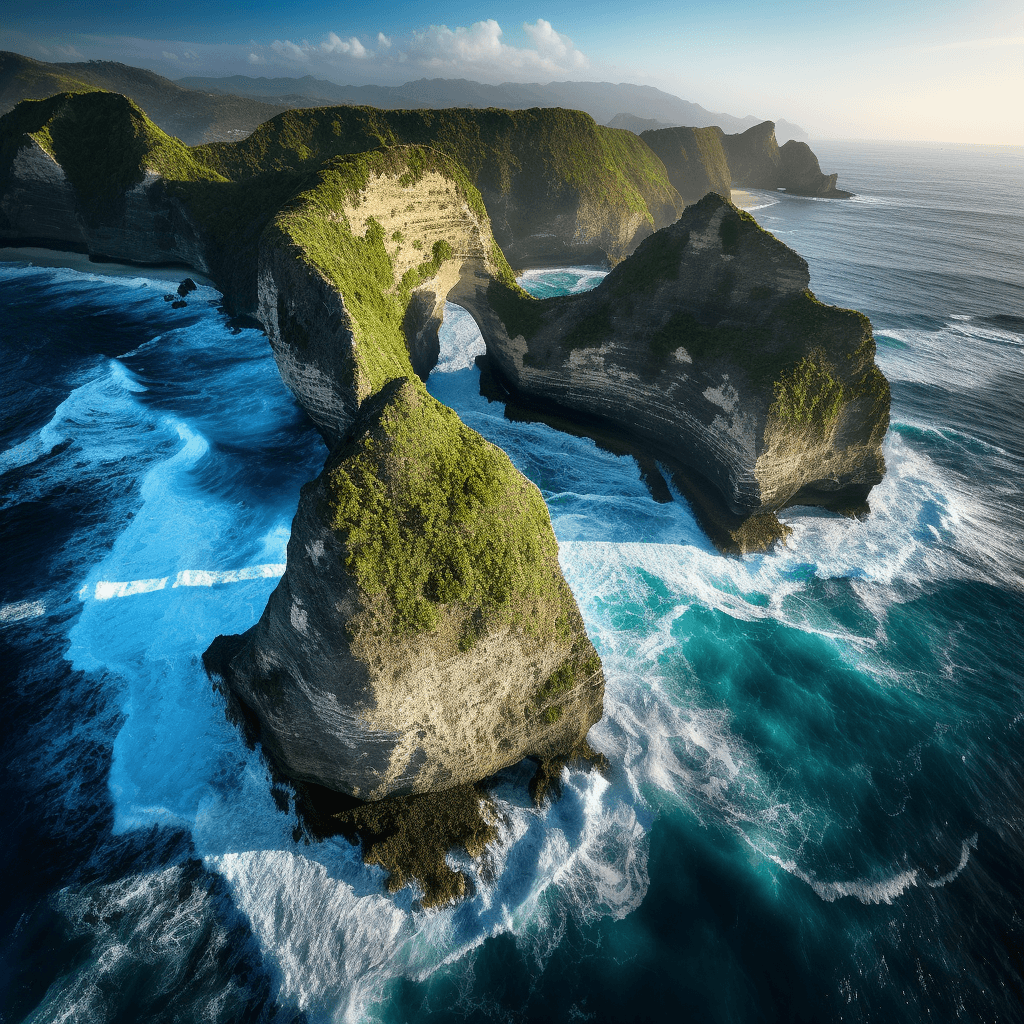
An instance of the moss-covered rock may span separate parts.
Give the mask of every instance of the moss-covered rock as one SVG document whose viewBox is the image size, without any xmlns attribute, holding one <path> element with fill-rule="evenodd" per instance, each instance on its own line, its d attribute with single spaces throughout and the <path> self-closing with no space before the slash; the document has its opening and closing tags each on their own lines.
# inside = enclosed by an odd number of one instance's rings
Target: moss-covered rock
<svg viewBox="0 0 1024 1024">
<path fill-rule="evenodd" d="M 601 716 L 604 676 L 558 563 L 557 547 L 542 497 L 500 451 L 471 430 L 413 379 L 393 381 L 364 405 L 349 441 L 333 454 L 319 478 L 303 489 L 289 544 L 287 570 L 259 622 L 221 670 L 233 692 L 259 723 L 262 743 L 285 775 L 371 801 L 393 794 L 423 793 L 475 782 L 528 755 L 548 760 L 582 750 L 588 728 Z"/>
<path fill-rule="evenodd" d="M 889 415 L 889 387 L 875 364 L 871 325 L 862 314 L 821 304 L 808 290 L 809 275 L 805 261 L 728 201 L 713 192 L 685 212 L 678 222 L 646 240 L 592 292 L 539 301 L 500 281 L 460 299 L 480 322 L 494 371 L 518 399 L 589 419 L 599 428 L 616 430 L 646 458 L 664 462 L 716 543 L 725 550 L 759 550 L 785 535 L 774 514 L 789 504 L 811 504 L 846 512 L 865 508 L 868 493 L 884 472 L 881 446 Z"/>
<path fill-rule="evenodd" d="M 112 93 L 92 92 L 56 95 L 44 100 L 22 102 L 0 120 L 0 240 L 22 243 L 41 242 L 140 263 L 184 262 L 208 271 L 204 241 L 195 222 L 164 188 L 164 177 L 191 183 L 224 181 L 221 175 L 198 160 L 188 148 L 159 129 L 127 98 Z"/>
<path fill-rule="evenodd" d="M 416 145 L 332 158 L 272 220 L 259 240 L 258 317 L 266 326 L 281 374 L 332 446 L 343 440 L 361 402 L 392 380 L 417 375 L 425 379 L 438 355 L 437 332 L 448 292 L 463 275 L 512 279 L 511 271 L 494 241 L 480 196 L 461 168 L 442 153 Z"/>
</svg>

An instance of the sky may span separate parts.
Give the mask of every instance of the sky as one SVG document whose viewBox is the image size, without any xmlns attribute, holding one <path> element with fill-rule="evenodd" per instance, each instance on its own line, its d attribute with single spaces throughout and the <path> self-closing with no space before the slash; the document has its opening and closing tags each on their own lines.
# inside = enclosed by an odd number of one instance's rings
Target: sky
<svg viewBox="0 0 1024 1024">
<path fill-rule="evenodd" d="M 605 1 L 534 0 L 496 4 L 491 0 L 451 0 L 442 6 L 404 2 L 350 3 L 181 0 L 163 4 L 125 0 L 4 0 L 0 21 L 0 47 L 47 61 L 110 60 L 145 67 L 174 79 L 192 75 L 314 76 L 340 83 L 394 85 L 419 78 L 466 78 L 484 82 L 613 81 L 651 85 L 716 111 L 797 122 L 816 138 L 893 139 L 1024 146 L 1024 4 L 1019 0 L 720 0 L 714 3 L 660 0 L 636 4 Z"/>
</svg>

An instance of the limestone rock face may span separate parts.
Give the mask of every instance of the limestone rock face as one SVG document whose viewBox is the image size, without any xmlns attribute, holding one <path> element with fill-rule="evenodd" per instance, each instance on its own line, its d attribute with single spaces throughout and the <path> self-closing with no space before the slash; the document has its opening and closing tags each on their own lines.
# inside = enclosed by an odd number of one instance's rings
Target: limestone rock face
<svg viewBox="0 0 1024 1024">
<path fill-rule="evenodd" d="M 205 658 L 258 725 L 261 742 L 286 775 L 364 799 L 440 790 L 480 779 L 529 755 L 548 758 L 570 755 L 585 744 L 586 732 L 602 715 L 603 675 L 575 603 L 557 565 L 557 547 L 542 497 L 500 451 L 464 425 L 414 380 L 392 382 L 365 404 L 347 442 L 332 455 L 320 477 L 303 488 L 288 548 L 287 570 L 258 624 L 241 638 L 219 638 Z"/>
<path fill-rule="evenodd" d="M 506 110 L 489 109 L 391 110 L 351 106 L 287 112 L 264 123 L 248 138 L 230 147 L 216 147 L 213 155 L 224 174 L 234 180 L 258 167 L 259 171 L 302 169 L 333 157 L 364 152 L 384 146 L 424 146 L 443 153 L 463 166 L 484 200 L 496 240 L 514 266 L 548 266 L 620 260 L 653 231 L 676 220 L 683 206 L 657 158 L 633 133 L 596 125 L 590 116 L 579 111 L 558 109 Z"/>
<path fill-rule="evenodd" d="M 640 451 L 696 476 L 695 496 L 706 503 L 704 521 L 714 540 L 727 550 L 758 547 L 780 534 L 769 525 L 776 511 L 790 504 L 812 504 L 847 512 L 863 509 L 869 492 L 885 471 L 880 446 L 889 421 L 889 386 L 874 363 L 874 342 L 869 321 L 857 312 L 821 305 L 808 290 L 809 274 L 805 261 L 723 198 L 712 193 L 686 211 L 677 223 L 649 238 L 591 293 L 537 301 L 497 283 L 452 295 L 478 318 L 494 370 L 513 393 L 604 424 L 634 441 Z M 744 525 L 759 516 L 764 527 L 753 540 Z"/>
<path fill-rule="evenodd" d="M 677 127 L 643 132 L 640 137 L 661 159 L 665 165 L 669 178 L 686 205 L 692 205 L 712 191 L 730 200 L 732 177 L 723 147 L 721 130 L 716 128 L 697 128 Z"/>
</svg>

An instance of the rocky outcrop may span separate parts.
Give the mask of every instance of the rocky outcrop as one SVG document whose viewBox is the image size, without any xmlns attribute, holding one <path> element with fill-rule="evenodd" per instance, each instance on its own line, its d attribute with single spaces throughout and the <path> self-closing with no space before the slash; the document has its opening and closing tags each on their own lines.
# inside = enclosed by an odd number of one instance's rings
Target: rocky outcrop
<svg viewBox="0 0 1024 1024">
<path fill-rule="evenodd" d="M 851 193 L 840 190 L 836 186 L 838 174 L 826 175 L 821 172 L 817 159 L 806 143 L 790 140 L 780 149 L 776 141 L 774 122 L 766 121 L 738 135 L 721 135 L 722 145 L 726 154 L 734 185 L 766 189 L 782 189 L 794 194 L 830 198 L 849 198 Z"/>
<path fill-rule="evenodd" d="M 822 173 L 818 159 L 805 142 L 794 140 L 790 140 L 780 147 L 781 169 L 781 177 L 787 191 L 795 194 L 837 198 L 848 198 L 850 194 L 837 188 L 838 174 L 826 175 Z"/>
<path fill-rule="evenodd" d="M 460 276 L 511 274 L 494 242 L 480 197 L 445 156 L 419 147 L 398 147 L 334 160 L 321 173 L 315 186 L 287 211 L 277 216 L 262 234 L 258 248 L 257 317 L 266 328 L 281 375 L 332 448 L 345 439 L 361 403 L 390 380 L 417 374 L 424 380 L 438 358 L 437 336 L 447 295 Z"/>
<path fill-rule="evenodd" d="M 664 163 L 670 180 L 687 206 L 694 204 L 709 192 L 715 192 L 727 199 L 731 199 L 731 186 L 732 176 L 722 144 L 722 132 L 716 128 L 696 128 L 679 127 L 645 131 L 639 136 Z"/>
<path fill-rule="evenodd" d="M 0 244 L 40 245 L 87 253 L 92 256 L 142 264 L 181 263 L 208 274 L 207 250 L 197 225 L 182 204 L 167 194 L 160 176 L 150 171 L 143 180 L 112 202 L 102 217 L 91 216 L 87 205 L 68 179 L 63 167 L 33 139 L 28 136 L 9 164 L 0 204 Z"/>
<path fill-rule="evenodd" d="M 809 504 L 846 512 L 864 511 L 869 491 L 885 472 L 881 444 L 888 422 L 890 390 L 875 364 L 871 324 L 859 313 L 820 304 L 810 292 L 806 261 L 713 192 L 683 214 L 678 222 L 647 240 L 591 293 L 539 301 L 498 282 L 453 296 L 478 318 L 494 371 L 514 394 L 612 427 L 645 454 L 681 471 L 677 476 L 715 542 L 728 551 L 761 548 L 783 534 L 774 514 L 786 505 Z"/>
<path fill-rule="evenodd" d="M 789 141 L 780 149 L 776 142 L 773 122 L 767 121 L 737 135 L 726 135 L 718 128 L 668 128 L 643 132 L 640 137 L 663 161 L 670 180 L 687 206 L 697 202 L 710 191 L 730 199 L 730 185 L 768 189 L 783 189 L 794 194 L 846 199 L 851 195 L 836 188 L 838 174 L 824 175 L 815 156 L 805 142 Z"/>
<path fill-rule="evenodd" d="M 289 544 L 287 570 L 258 624 L 235 642 L 221 638 L 206 659 L 258 723 L 261 740 L 285 775 L 367 800 L 447 789 L 476 781 L 527 756 L 549 759 L 585 748 L 586 732 L 602 714 L 603 676 L 573 598 L 559 570 L 556 545 L 542 497 L 499 450 L 461 423 L 455 413 L 436 402 L 416 380 L 394 381 L 365 404 L 348 442 L 336 451 L 317 480 L 303 488 Z"/>
</svg>

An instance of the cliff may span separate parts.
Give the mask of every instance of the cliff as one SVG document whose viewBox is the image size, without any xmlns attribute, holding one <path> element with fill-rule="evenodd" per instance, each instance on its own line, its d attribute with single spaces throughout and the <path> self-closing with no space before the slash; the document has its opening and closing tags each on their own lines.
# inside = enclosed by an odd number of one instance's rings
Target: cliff
<svg viewBox="0 0 1024 1024">
<path fill-rule="evenodd" d="M 187 208 L 165 189 L 165 176 L 188 182 L 215 182 L 223 178 L 194 159 L 186 146 L 162 132 L 126 97 L 96 92 L 25 102 L 0 120 L 0 243 L 49 245 L 140 263 L 184 263 L 206 272 L 209 268 L 206 247 L 199 228 Z"/>
<path fill-rule="evenodd" d="M 399 147 L 329 160 L 317 174 L 312 187 L 299 194 L 261 233 L 258 245 L 257 316 L 265 326 L 283 379 L 316 423 L 331 448 L 344 440 L 361 403 L 392 379 L 419 374 L 424 380 L 438 358 L 437 332 L 449 290 L 462 275 L 511 278 L 511 271 L 493 240 L 481 198 L 458 165 L 440 153 L 420 147 Z"/>
<path fill-rule="evenodd" d="M 599 126 L 585 113 L 560 109 L 384 111 L 366 107 L 339 107 L 291 111 L 273 118 L 240 143 L 197 147 L 196 157 L 232 180 L 243 181 L 271 172 L 299 172 L 313 169 L 330 157 L 407 144 L 431 147 L 449 156 L 464 168 L 483 198 L 497 242 L 515 266 L 533 266 L 618 261 L 654 230 L 675 220 L 683 206 L 660 161 L 633 133 Z"/>
<path fill-rule="evenodd" d="M 644 131 L 640 137 L 664 163 L 669 179 L 686 205 L 693 205 L 709 192 L 715 192 L 727 199 L 731 198 L 732 175 L 722 144 L 722 132 L 716 128 L 698 128 L 678 127 Z"/>
<path fill-rule="evenodd" d="M 793 194 L 831 198 L 849 198 L 851 194 L 837 188 L 837 174 L 827 175 L 822 173 L 817 159 L 806 143 L 792 140 L 780 148 L 776 142 L 774 122 L 766 121 L 738 135 L 720 135 L 734 184 L 743 186 L 767 189 L 783 189 Z"/>
<path fill-rule="evenodd" d="M 455 413 L 433 400 L 417 380 L 395 380 L 365 404 L 347 442 L 333 453 L 320 477 L 303 488 L 289 544 L 287 570 L 258 624 L 238 641 L 236 652 L 221 669 L 232 691 L 259 722 L 261 740 L 286 775 L 371 801 L 388 795 L 437 791 L 476 781 L 527 756 L 545 759 L 584 749 L 587 729 L 601 717 L 603 686 L 600 664 L 557 563 L 557 548 L 541 493 L 515 470 L 504 454 L 461 423 Z"/>
<path fill-rule="evenodd" d="M 740 134 L 726 136 L 720 128 L 667 128 L 642 132 L 640 137 L 664 163 L 669 179 L 687 205 L 697 202 L 708 192 L 714 191 L 728 199 L 731 185 L 775 190 L 781 188 L 793 194 L 832 198 L 847 198 L 852 194 L 837 189 L 838 174 L 826 175 L 822 173 L 817 159 L 806 143 L 791 140 L 780 148 L 776 143 L 774 122 L 766 121 Z"/>
<path fill-rule="evenodd" d="M 868 493 L 885 471 L 880 445 L 889 422 L 889 386 L 875 364 L 871 325 L 860 313 L 823 305 L 808 291 L 809 273 L 803 259 L 714 192 L 645 242 L 591 293 L 540 301 L 500 282 L 455 296 L 478 318 L 494 373 L 516 397 L 577 419 L 581 416 L 633 443 L 638 454 L 671 467 L 713 540 L 725 550 L 760 550 L 784 534 L 775 514 L 788 505 L 813 505 L 849 513 L 865 510 Z"/>
</svg>

